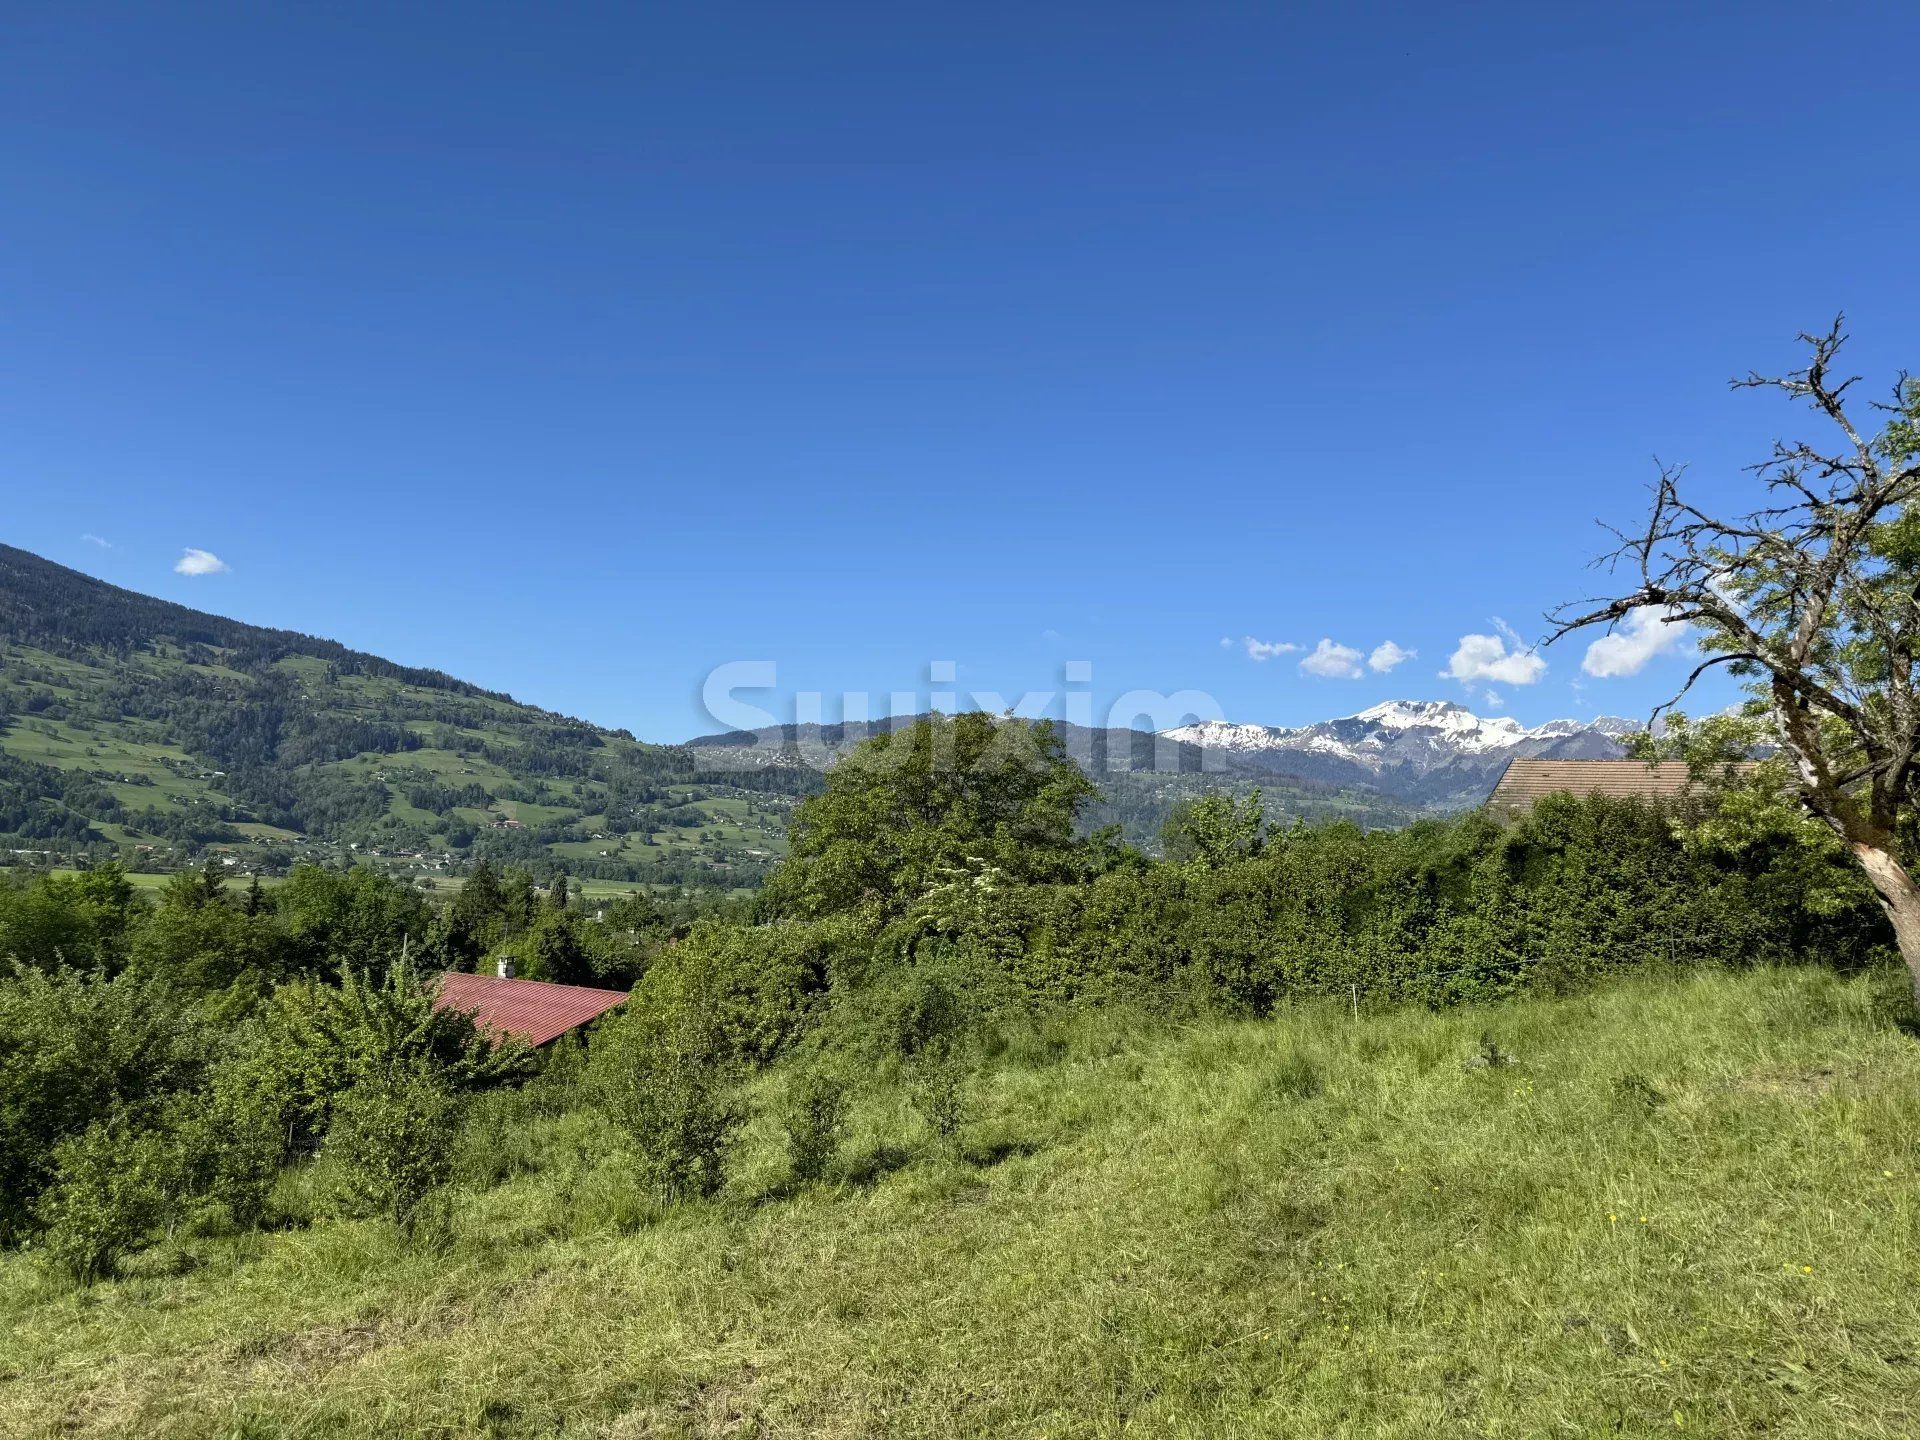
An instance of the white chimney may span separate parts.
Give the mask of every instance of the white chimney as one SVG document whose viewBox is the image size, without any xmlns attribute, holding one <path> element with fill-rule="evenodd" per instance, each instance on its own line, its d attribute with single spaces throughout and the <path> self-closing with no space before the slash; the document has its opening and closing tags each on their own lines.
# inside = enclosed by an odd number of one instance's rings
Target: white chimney
<svg viewBox="0 0 1920 1440">
<path fill-rule="evenodd" d="M 502 956 L 497 962 L 497 974 L 499 978 L 505 978 L 509 979 L 514 977 L 514 964 L 511 958 Z"/>
</svg>

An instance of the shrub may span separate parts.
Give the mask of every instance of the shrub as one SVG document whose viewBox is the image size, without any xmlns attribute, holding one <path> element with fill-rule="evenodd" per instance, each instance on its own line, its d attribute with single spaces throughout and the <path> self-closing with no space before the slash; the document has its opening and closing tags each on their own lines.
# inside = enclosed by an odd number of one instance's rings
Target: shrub
<svg viewBox="0 0 1920 1440">
<path fill-rule="evenodd" d="M 362 1079 L 405 1070 L 429 1070 L 454 1091 L 478 1090 L 527 1073 L 533 1062 L 527 1047 L 516 1040 L 498 1044 L 476 1030 L 469 1016 L 452 1010 L 434 1011 L 429 981 L 404 964 L 396 964 L 378 981 L 349 968 L 343 971 L 338 985 L 303 981 L 279 987 L 261 1018 L 259 1039 L 247 1054 L 256 1085 L 276 1098 L 295 1145 L 310 1144 L 326 1132 L 336 1097 Z"/>
<path fill-rule="evenodd" d="M 813 1182 L 825 1174 L 835 1157 L 848 1108 L 848 1084 L 840 1074 L 820 1065 L 803 1070 L 789 1087 L 780 1115 L 793 1179 L 801 1183 Z"/>
<path fill-rule="evenodd" d="M 0 980 L 0 1244 L 34 1227 L 33 1205 L 58 1172 L 57 1146 L 108 1120 L 129 1129 L 155 1128 L 170 1099 L 197 1084 L 212 1040 L 201 1013 L 168 986 L 125 973 L 110 979 L 64 970 L 46 972 L 19 967 Z"/>
<path fill-rule="evenodd" d="M 253 1227 L 263 1214 L 285 1156 L 287 1138 L 278 1096 L 255 1085 L 256 1073 L 250 1065 L 230 1061 L 215 1067 L 206 1094 L 193 1097 L 180 1123 L 189 1186 L 196 1196 L 219 1204 L 233 1223 L 243 1229 Z"/>
<path fill-rule="evenodd" d="M 131 1130 L 121 1123 L 99 1122 L 55 1148 L 58 1179 L 42 1197 L 36 1213 L 46 1229 L 41 1243 L 49 1260 L 82 1286 L 112 1276 L 125 1255 L 145 1244 L 173 1208 L 177 1179 L 177 1158 L 160 1133 Z"/>
<path fill-rule="evenodd" d="M 458 1123 L 458 1101 L 443 1081 L 425 1066 L 415 1065 L 363 1077 L 337 1099 L 322 1154 L 338 1168 L 340 1198 L 350 1213 L 384 1217 L 410 1236 L 425 1201 L 451 1174 Z"/>
<path fill-rule="evenodd" d="M 602 1027 L 589 1054 L 589 1084 L 604 1112 L 635 1146 L 644 1180 L 666 1200 L 713 1195 L 723 1182 L 726 1157 L 742 1119 L 731 1096 L 734 1086 L 726 1029 L 710 1003 L 699 967 L 662 966 L 651 971 L 625 1012 Z"/>
<path fill-rule="evenodd" d="M 893 1008 L 892 1039 L 905 1071 L 909 1095 L 927 1125 L 944 1144 L 954 1142 L 965 1120 L 970 1069 L 973 1016 L 956 977 L 935 968 L 914 974 L 900 989 Z"/>
</svg>

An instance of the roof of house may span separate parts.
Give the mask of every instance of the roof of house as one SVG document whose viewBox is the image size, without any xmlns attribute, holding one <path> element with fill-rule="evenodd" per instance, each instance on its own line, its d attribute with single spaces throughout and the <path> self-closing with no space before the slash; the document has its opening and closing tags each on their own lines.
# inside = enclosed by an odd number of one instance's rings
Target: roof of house
<svg viewBox="0 0 1920 1440">
<path fill-rule="evenodd" d="M 1595 760 L 1563 760 L 1516 758 L 1509 762 L 1488 800 L 1487 808 L 1508 814 L 1529 811 L 1542 796 L 1558 793 L 1663 800 L 1681 799 L 1691 793 L 1695 785 L 1689 765 L 1685 761 Z M 1753 767 L 1744 761 L 1729 768 L 1742 774 Z"/>
<path fill-rule="evenodd" d="M 627 992 L 448 971 L 441 975 L 432 1004 L 436 1010 L 454 1009 L 473 1012 L 477 1028 L 498 1034 L 517 1036 L 538 1047 L 614 1008 L 628 998 Z"/>
</svg>

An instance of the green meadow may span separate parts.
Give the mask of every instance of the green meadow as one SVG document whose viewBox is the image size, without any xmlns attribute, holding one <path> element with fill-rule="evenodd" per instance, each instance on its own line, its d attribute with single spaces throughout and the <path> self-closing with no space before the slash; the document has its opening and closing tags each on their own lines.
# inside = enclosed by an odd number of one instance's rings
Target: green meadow
<svg viewBox="0 0 1920 1440">
<path fill-rule="evenodd" d="M 1437 1011 L 1308 1005 L 1262 1020 L 1134 1021 L 1119 1013 L 1061 1016 L 995 1035 L 953 1144 L 936 1142 L 885 1068 L 866 1078 L 827 1178 L 797 1184 L 771 1116 L 791 1062 L 756 1079 L 754 1117 L 717 1198 L 660 1209 L 596 1114 L 511 1091 L 472 1110 L 448 1208 L 409 1246 L 384 1222 L 326 1219 L 312 1164 L 282 1175 L 271 1229 L 242 1235 L 179 1233 L 130 1261 L 123 1277 L 82 1290 L 54 1280 L 30 1251 L 0 1256 L 0 1431 L 13 1436 L 1549 1436 L 1630 1435 L 1907 1436 L 1920 1427 L 1920 1046 L 1896 1023 L 1898 980 L 1800 969 L 1628 979 L 1579 996 Z"/>
</svg>

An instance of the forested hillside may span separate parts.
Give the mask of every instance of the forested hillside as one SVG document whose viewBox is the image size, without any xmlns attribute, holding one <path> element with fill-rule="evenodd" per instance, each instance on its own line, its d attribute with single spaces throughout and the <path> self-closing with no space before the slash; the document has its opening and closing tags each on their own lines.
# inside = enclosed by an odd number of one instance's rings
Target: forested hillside
<svg viewBox="0 0 1920 1440">
<path fill-rule="evenodd" d="M 18 860 L 115 858 L 161 870 L 217 852 L 243 870 L 274 874 L 303 858 L 360 859 L 421 878 L 456 877 L 480 859 L 609 882 L 734 889 L 757 884 L 781 854 L 794 800 L 820 788 L 823 768 L 866 734 L 913 722 L 908 716 L 864 726 L 791 727 L 776 735 L 707 736 L 686 746 L 657 745 L 531 706 L 432 670 L 408 667 L 316 637 L 241 623 L 113 586 L 19 550 L 0 545 L 0 845 Z M 1069 752 L 1100 785 L 1082 817 L 1089 830 L 1113 824 L 1128 843 L 1154 850 L 1167 817 L 1181 804 L 1217 790 L 1243 797 L 1258 785 L 1275 819 L 1348 819 L 1369 827 L 1406 824 L 1418 811 L 1368 787 L 1340 787 L 1273 773 L 1201 773 L 1201 752 L 1136 731 L 1059 726 Z"/>
<path fill-rule="evenodd" d="M 211 848 L 270 874 L 302 858 L 358 856 L 423 876 L 457 873 L 478 857 L 601 880 L 731 888 L 757 882 L 781 849 L 786 813 L 809 777 L 781 772 L 710 775 L 687 748 L 652 745 L 483 690 L 436 671 L 409 668 L 314 637 L 239 623 L 117 588 L 13 548 L 0 547 L 0 832 L 16 850 L 131 857 L 163 866 Z"/>
</svg>

